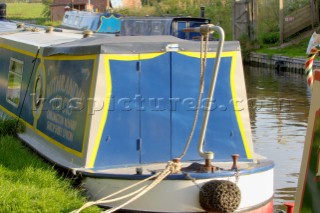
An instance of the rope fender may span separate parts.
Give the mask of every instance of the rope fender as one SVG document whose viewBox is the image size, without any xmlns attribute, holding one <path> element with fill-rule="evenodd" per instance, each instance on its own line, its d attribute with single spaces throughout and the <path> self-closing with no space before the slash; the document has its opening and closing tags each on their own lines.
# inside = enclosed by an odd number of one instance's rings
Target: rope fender
<svg viewBox="0 0 320 213">
<path fill-rule="evenodd" d="M 241 200 L 241 192 L 238 186 L 234 183 L 230 181 L 226 180 L 213 180 L 204 184 L 201 188 L 199 196 L 199 201 L 202 208 L 209 212 L 230 213 L 235 211 L 239 207 Z"/>
</svg>

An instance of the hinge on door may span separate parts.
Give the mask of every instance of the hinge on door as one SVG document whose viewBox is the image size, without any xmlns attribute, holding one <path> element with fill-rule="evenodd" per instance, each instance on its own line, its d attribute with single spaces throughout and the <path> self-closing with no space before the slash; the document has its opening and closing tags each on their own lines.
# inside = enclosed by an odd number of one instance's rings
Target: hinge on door
<svg viewBox="0 0 320 213">
<path fill-rule="evenodd" d="M 136 142 L 137 142 L 136 147 L 137 151 L 140 151 L 141 149 L 142 143 L 142 139 L 140 138 L 138 138 Z"/>
<path fill-rule="evenodd" d="M 141 61 L 137 61 L 136 66 L 136 71 L 139 71 L 137 72 L 141 71 Z"/>
</svg>

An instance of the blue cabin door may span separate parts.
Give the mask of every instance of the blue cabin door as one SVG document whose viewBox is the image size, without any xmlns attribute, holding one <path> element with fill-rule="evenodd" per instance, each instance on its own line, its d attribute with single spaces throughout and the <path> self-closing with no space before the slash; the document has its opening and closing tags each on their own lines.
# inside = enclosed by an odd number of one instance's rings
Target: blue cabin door
<svg viewBox="0 0 320 213">
<path fill-rule="evenodd" d="M 136 108 L 134 101 L 139 91 L 139 74 L 136 67 L 139 62 L 136 60 L 129 61 L 115 60 L 110 60 L 110 72 L 112 80 L 112 95 L 108 113 L 108 117 L 101 140 L 100 146 L 95 165 L 97 167 L 107 165 L 113 165 L 111 166 L 130 164 L 135 164 L 139 163 L 139 153 L 137 149 L 137 140 L 139 137 L 139 112 Z"/>
<path fill-rule="evenodd" d="M 237 111 L 234 107 L 234 100 L 239 100 L 232 88 L 236 87 L 236 81 L 234 67 L 232 67 L 233 60 L 233 56 L 222 56 L 216 82 L 209 120 L 203 149 L 207 151 L 211 151 L 215 152 L 215 159 L 223 161 L 230 159 L 230 154 L 237 153 L 244 159 L 248 158 L 246 152 L 244 145 L 244 141 L 241 134 L 241 120 L 237 116 Z M 190 134 L 196 111 L 200 82 L 200 59 L 194 55 L 193 57 L 179 53 L 172 53 L 172 100 L 178 99 L 172 110 L 172 149 L 173 157 L 179 156 L 184 148 Z M 215 58 L 210 57 L 207 61 L 207 67 L 204 76 L 204 93 L 201 99 L 199 115 L 193 138 L 184 160 L 198 160 L 202 159 L 198 154 L 198 144 L 204 113 L 206 109 L 206 103 L 212 75 Z M 191 64 L 195 66 L 188 66 Z"/>
<path fill-rule="evenodd" d="M 141 113 L 140 128 L 141 141 L 140 152 L 141 163 L 162 162 L 170 159 L 171 155 L 171 115 L 170 111 L 171 71 L 171 60 L 170 53 L 166 53 L 159 56 L 146 60 L 141 60 L 140 85 L 141 102 L 142 106 L 140 113 Z"/>
<path fill-rule="evenodd" d="M 100 147 L 95 165 L 97 167 L 105 165 L 125 165 L 141 163 L 150 163 L 168 161 L 171 157 L 171 119 L 170 106 L 171 84 L 171 58 L 169 52 L 164 54 L 142 54 L 136 58 L 139 60 L 110 60 L 110 66 L 112 82 L 112 98 L 109 109 L 108 117 L 101 140 Z"/>
</svg>

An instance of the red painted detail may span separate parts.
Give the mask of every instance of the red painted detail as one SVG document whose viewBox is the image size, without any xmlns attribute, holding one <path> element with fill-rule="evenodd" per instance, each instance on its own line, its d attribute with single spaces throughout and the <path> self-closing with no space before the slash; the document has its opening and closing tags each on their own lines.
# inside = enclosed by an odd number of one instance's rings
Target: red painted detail
<svg viewBox="0 0 320 213">
<path fill-rule="evenodd" d="M 310 53 L 316 53 L 318 50 L 314 48 L 313 47 L 310 51 Z"/>
<path fill-rule="evenodd" d="M 320 81 L 320 70 L 315 70 L 314 79 L 318 81 Z"/>
<path fill-rule="evenodd" d="M 308 60 L 305 65 L 306 69 L 312 62 L 313 64 L 313 58 L 312 60 Z"/>
<path fill-rule="evenodd" d="M 313 81 L 313 76 L 309 76 L 307 80 L 308 82 L 309 87 L 312 83 Z"/>
<path fill-rule="evenodd" d="M 254 210 L 252 210 L 245 213 L 273 213 L 273 200 L 270 201 L 270 202 L 265 205 Z"/>
<path fill-rule="evenodd" d="M 287 202 L 283 204 L 287 207 L 287 213 L 293 213 L 294 211 L 294 203 L 292 202 Z"/>
</svg>

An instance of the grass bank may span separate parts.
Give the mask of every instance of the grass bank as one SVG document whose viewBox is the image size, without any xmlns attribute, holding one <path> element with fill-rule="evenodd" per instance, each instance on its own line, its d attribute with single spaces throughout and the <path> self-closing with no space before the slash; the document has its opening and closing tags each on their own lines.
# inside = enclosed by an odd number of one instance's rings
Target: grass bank
<svg viewBox="0 0 320 213">
<path fill-rule="evenodd" d="M 42 3 L 7 3 L 7 17 L 11 19 L 11 18 L 22 19 L 36 19 L 41 18 L 41 16 L 42 12 L 45 7 Z"/>
<path fill-rule="evenodd" d="M 286 47 L 277 46 L 279 47 L 266 47 L 255 50 L 256 51 L 254 52 L 267 54 L 271 56 L 272 55 L 282 55 L 290 57 L 307 57 L 306 51 L 307 49 L 310 38 L 310 37 L 306 38 L 305 38 L 298 42 L 294 42 L 285 46 Z"/>
<path fill-rule="evenodd" d="M 34 24 L 42 25 L 46 25 L 59 26 L 61 22 L 51 22 L 50 18 L 45 17 L 44 18 L 42 14 L 45 7 L 45 5 L 41 3 L 7 3 L 7 18 L 11 20 L 15 20 Z"/>
<path fill-rule="evenodd" d="M 13 136 L 0 136 L 0 212 L 69 212 L 82 206 L 86 201 L 85 197 L 81 194 L 81 190 L 73 187 L 73 180 L 65 177 L 54 169 L 53 166 L 45 162 L 17 139 Z M 84 212 L 100 212 L 97 207 L 92 207 L 85 210 Z"/>
</svg>

